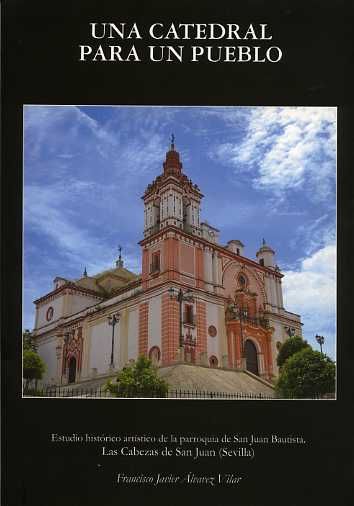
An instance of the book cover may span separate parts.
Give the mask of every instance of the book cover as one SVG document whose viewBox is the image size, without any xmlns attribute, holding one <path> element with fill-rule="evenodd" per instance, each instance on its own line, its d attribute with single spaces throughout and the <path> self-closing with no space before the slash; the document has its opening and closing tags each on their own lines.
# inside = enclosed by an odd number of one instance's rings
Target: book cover
<svg viewBox="0 0 354 506">
<path fill-rule="evenodd" d="M 50 4 L 40 1 L 11 1 L 3 4 L 2 115 L 2 239 L 3 503 L 7 505 L 176 504 L 207 504 L 248 506 L 352 503 L 351 366 L 353 347 L 350 336 L 352 198 L 351 183 L 353 9 L 345 3 L 247 1 L 241 5 L 222 3 L 63 2 Z"/>
</svg>

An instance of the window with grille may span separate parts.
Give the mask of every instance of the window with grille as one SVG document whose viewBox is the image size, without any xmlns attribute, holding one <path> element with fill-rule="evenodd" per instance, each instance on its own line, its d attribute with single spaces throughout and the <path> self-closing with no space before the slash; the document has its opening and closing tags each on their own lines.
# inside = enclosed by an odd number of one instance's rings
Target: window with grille
<svg viewBox="0 0 354 506">
<path fill-rule="evenodd" d="M 153 273 L 159 272 L 160 270 L 160 253 L 159 251 L 152 254 L 152 259 L 150 272 Z"/>
</svg>

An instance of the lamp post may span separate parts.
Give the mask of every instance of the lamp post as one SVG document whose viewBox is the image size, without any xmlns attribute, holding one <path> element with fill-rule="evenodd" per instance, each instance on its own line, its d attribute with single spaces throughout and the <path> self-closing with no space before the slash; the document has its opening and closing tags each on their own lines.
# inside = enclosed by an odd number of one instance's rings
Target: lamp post
<svg viewBox="0 0 354 506">
<path fill-rule="evenodd" d="M 244 335 L 243 337 L 243 318 L 245 318 L 247 313 L 247 311 L 234 302 L 231 306 L 233 314 L 239 319 L 240 323 L 240 327 L 241 345 L 241 350 L 242 362 L 244 362 L 245 358 Z M 241 364 L 245 367 L 246 364 Z"/>
<path fill-rule="evenodd" d="M 117 323 L 118 323 L 120 319 L 120 313 L 116 313 L 107 317 L 108 321 L 108 324 L 112 326 L 112 338 L 111 351 L 110 368 L 114 370 L 114 339 L 115 327 Z"/>
<path fill-rule="evenodd" d="M 182 310 L 184 301 L 193 302 L 192 291 L 188 288 L 184 293 L 181 287 L 178 291 L 171 286 L 168 291 L 171 299 L 176 299 L 179 303 L 179 342 L 180 348 L 184 348 L 183 322 L 183 314 Z"/>
<path fill-rule="evenodd" d="M 317 335 L 315 336 L 316 340 L 320 346 L 321 354 L 323 354 L 322 347 L 324 343 L 325 339 L 323 336 Z"/>
</svg>

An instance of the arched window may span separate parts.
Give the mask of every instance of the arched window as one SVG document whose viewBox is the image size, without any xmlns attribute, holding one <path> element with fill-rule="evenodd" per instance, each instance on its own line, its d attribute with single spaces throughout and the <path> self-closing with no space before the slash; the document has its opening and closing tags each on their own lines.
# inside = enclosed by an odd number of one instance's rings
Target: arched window
<svg viewBox="0 0 354 506">
<path fill-rule="evenodd" d="M 242 289 L 245 289 L 248 285 L 248 280 L 245 274 L 241 273 L 240 275 L 239 273 L 238 279 L 237 277 L 239 287 Z"/>
<path fill-rule="evenodd" d="M 252 341 L 248 339 L 245 343 L 246 366 L 246 369 L 252 373 L 256 375 L 259 375 L 258 363 L 257 350 L 255 345 Z"/>
<path fill-rule="evenodd" d="M 209 361 L 210 367 L 214 368 L 218 367 L 218 360 L 216 356 L 213 355 L 209 357 Z"/>
<path fill-rule="evenodd" d="M 159 364 L 160 360 L 161 353 L 159 348 L 158 346 L 154 346 L 150 349 L 149 354 L 149 359 L 152 361 L 153 365 L 157 366 Z"/>
</svg>

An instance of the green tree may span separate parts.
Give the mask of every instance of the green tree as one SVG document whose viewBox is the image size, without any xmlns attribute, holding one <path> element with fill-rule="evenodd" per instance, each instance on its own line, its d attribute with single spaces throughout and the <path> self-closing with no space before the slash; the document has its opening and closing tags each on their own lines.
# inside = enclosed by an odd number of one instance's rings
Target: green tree
<svg viewBox="0 0 354 506">
<path fill-rule="evenodd" d="M 37 351 L 37 347 L 33 340 L 33 337 L 31 332 L 27 329 L 23 332 L 22 336 L 23 340 L 23 351 L 28 350 Z"/>
<path fill-rule="evenodd" d="M 310 348 L 309 344 L 299 336 L 295 336 L 287 339 L 281 346 L 279 350 L 279 353 L 277 357 L 277 363 L 278 367 L 282 367 L 288 358 L 298 352 L 305 348 Z"/>
<path fill-rule="evenodd" d="M 277 393 L 281 396 L 287 398 L 311 398 L 327 394 L 332 394 L 335 390 L 335 364 L 329 357 L 317 351 L 314 351 L 311 347 L 307 347 L 288 358 L 281 369 L 280 375 L 276 387 Z"/>
<path fill-rule="evenodd" d="M 168 386 L 166 382 L 158 376 L 157 369 L 147 357 L 141 355 L 134 363 L 123 368 L 119 373 L 115 382 L 109 381 L 106 385 L 106 389 L 114 395 L 118 397 L 166 397 L 168 390 Z"/>
<path fill-rule="evenodd" d="M 23 377 L 25 378 L 26 382 L 25 388 L 28 389 L 29 385 L 31 381 L 35 380 L 35 389 L 37 389 L 37 381 L 42 379 L 44 373 L 46 369 L 45 363 L 42 359 L 38 354 L 38 353 L 30 349 L 26 349 L 23 353 Z"/>
</svg>

